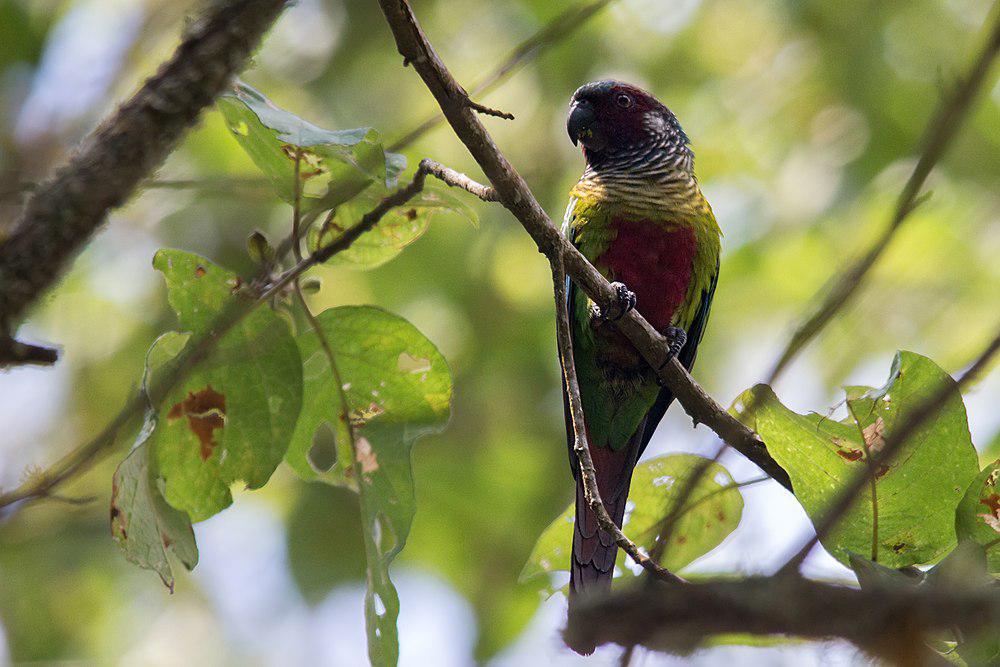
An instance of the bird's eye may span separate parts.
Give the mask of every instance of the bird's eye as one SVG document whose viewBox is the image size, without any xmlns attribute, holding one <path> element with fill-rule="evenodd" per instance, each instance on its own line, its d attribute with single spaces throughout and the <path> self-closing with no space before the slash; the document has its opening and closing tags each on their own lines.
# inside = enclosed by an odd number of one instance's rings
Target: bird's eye
<svg viewBox="0 0 1000 667">
<path fill-rule="evenodd" d="M 633 101 L 631 97 L 626 94 L 620 94 L 616 96 L 615 101 L 618 106 L 624 108 L 629 108 L 633 105 Z"/>
</svg>

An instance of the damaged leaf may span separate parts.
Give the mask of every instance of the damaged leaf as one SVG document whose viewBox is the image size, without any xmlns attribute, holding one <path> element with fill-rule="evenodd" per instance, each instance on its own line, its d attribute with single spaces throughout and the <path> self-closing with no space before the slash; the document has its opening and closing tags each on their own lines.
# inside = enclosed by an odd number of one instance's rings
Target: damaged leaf
<svg viewBox="0 0 1000 667">
<path fill-rule="evenodd" d="M 955 527 L 958 539 L 971 540 L 985 547 L 989 573 L 1000 574 L 1000 458 L 981 471 L 968 487 L 956 510 Z"/>
<path fill-rule="evenodd" d="M 334 256 L 326 263 L 334 265 L 344 265 L 366 270 L 381 266 L 396 257 L 406 246 L 415 241 L 425 233 L 433 216 L 439 213 L 456 214 L 477 226 L 478 220 L 476 212 L 464 199 L 449 192 L 447 187 L 428 180 L 423 191 L 408 202 L 407 207 L 391 209 L 372 230 L 358 238 L 350 247 Z M 324 226 L 311 228 L 308 238 L 309 249 L 314 251 L 334 241 L 346 230 L 360 222 L 362 216 L 376 206 L 390 191 L 376 184 L 354 199 L 337 207 L 335 214 Z"/>
<path fill-rule="evenodd" d="M 374 307 L 347 306 L 325 310 L 316 318 L 333 352 L 343 385 L 336 387 L 327 357 L 314 331 L 303 332 L 298 338 L 304 369 L 304 406 L 285 460 L 305 479 L 317 479 L 350 487 L 359 493 L 367 566 L 367 591 L 365 605 L 370 660 L 375 664 L 395 664 L 398 657 L 397 617 L 400 603 L 387 568 L 406 543 L 415 510 L 410 448 L 419 436 L 442 429 L 450 416 L 451 378 L 447 363 L 436 347 L 405 319 Z M 316 465 L 315 450 L 318 434 L 335 437 L 335 464 L 326 472 Z M 421 373 L 400 373 L 400 358 L 423 360 Z M 346 423 L 342 416 L 345 411 L 350 415 Z"/>
<path fill-rule="evenodd" d="M 366 435 L 372 425 L 396 424 L 402 438 L 411 441 L 424 433 L 437 430 L 445 424 L 450 413 L 451 381 L 447 362 L 433 344 L 405 319 L 378 308 L 367 306 L 346 306 L 327 310 L 317 316 L 337 359 L 354 426 Z M 311 466 L 307 455 L 314 444 L 314 435 L 323 423 L 334 425 L 338 415 L 331 408 L 339 398 L 339 392 L 332 380 L 327 359 L 314 332 L 306 331 L 298 336 L 304 371 L 304 404 L 285 460 L 304 479 L 324 479 L 331 482 L 355 485 L 350 473 L 352 456 L 341 456 L 343 450 L 337 446 L 339 460 L 347 462 L 328 476 Z M 420 372 L 400 372 L 400 359 L 409 360 Z M 378 458 L 380 444 L 372 442 L 373 453 Z"/>
<path fill-rule="evenodd" d="M 183 401 L 175 404 L 168 413 L 167 418 L 172 422 L 182 418 L 186 418 L 190 430 L 198 439 L 201 445 L 201 457 L 203 461 L 207 461 L 217 444 L 214 435 L 215 430 L 223 428 L 225 424 L 226 407 L 224 395 L 215 391 L 209 386 L 195 392 L 189 392 L 187 398 Z"/>
<path fill-rule="evenodd" d="M 405 157 L 384 152 L 379 134 L 373 129 L 366 127 L 334 131 L 323 129 L 275 105 L 261 93 L 243 82 L 236 82 L 230 91 L 220 97 L 217 105 L 236 140 L 287 203 L 294 199 L 295 156 L 299 155 L 299 176 L 301 180 L 301 205 L 303 213 L 332 208 L 351 199 L 376 182 L 392 188 L 396 177 L 405 166 Z"/>
<path fill-rule="evenodd" d="M 797 499 L 815 522 L 853 477 L 864 472 L 869 464 L 865 449 L 877 454 L 898 425 L 907 421 L 913 409 L 953 379 L 928 358 L 906 351 L 897 353 L 887 382 L 882 388 L 846 387 L 849 416 L 841 422 L 816 413 L 798 414 L 785 407 L 767 385 L 758 385 L 737 398 L 733 412 L 761 435 L 774 459 L 790 474 Z M 955 546 L 954 510 L 977 470 L 977 456 L 970 437 L 964 403 L 956 389 L 936 416 L 911 436 L 895 458 L 875 471 L 878 520 L 877 563 L 892 568 L 936 562 Z M 872 550 L 873 508 L 870 484 L 866 485 L 848 512 L 823 541 L 823 546 L 844 564 L 849 564 L 849 552 L 870 554 Z"/>
<path fill-rule="evenodd" d="M 286 452 L 302 402 L 302 366 L 295 341 L 285 320 L 268 307 L 258 307 L 223 336 L 210 354 L 196 364 L 183 382 L 177 384 L 161 401 L 162 418 L 149 442 L 164 484 L 164 496 L 172 506 L 188 513 L 193 521 L 202 521 L 231 504 L 230 486 L 241 479 L 250 488 L 263 487 Z M 154 257 L 154 267 L 163 273 L 168 287 L 168 300 L 178 315 L 180 327 L 194 339 L 207 330 L 221 312 L 246 296 L 232 292 L 236 276 L 195 255 L 175 250 L 162 250 Z M 159 339 L 148 357 L 155 359 L 167 356 L 156 349 L 165 344 L 177 350 L 177 340 L 166 335 Z"/>
<path fill-rule="evenodd" d="M 155 427 L 155 415 L 150 413 L 132 451 L 116 470 L 113 477 L 110 517 L 112 535 L 128 560 L 142 568 L 155 571 L 172 593 L 175 579 L 166 552 L 171 551 L 189 571 L 198 563 L 198 553 L 190 520 L 186 514 L 170 506 L 163 497 L 152 462 L 147 442 Z"/>
<path fill-rule="evenodd" d="M 693 491 L 683 513 L 669 536 L 661 564 L 673 572 L 679 571 L 718 546 L 739 525 L 743 507 L 742 495 L 726 469 L 713 462 Z M 703 457 L 689 454 L 672 454 L 641 463 L 635 468 L 629 494 L 629 505 L 623 531 L 648 554 L 655 543 L 661 519 L 672 512 L 689 475 L 704 462 Z M 521 581 L 558 571 L 568 571 L 570 564 L 570 546 L 573 540 L 574 505 L 571 504 L 540 536 L 520 575 Z M 634 577 L 632 561 L 620 550 L 617 564 L 620 577 Z"/>
</svg>

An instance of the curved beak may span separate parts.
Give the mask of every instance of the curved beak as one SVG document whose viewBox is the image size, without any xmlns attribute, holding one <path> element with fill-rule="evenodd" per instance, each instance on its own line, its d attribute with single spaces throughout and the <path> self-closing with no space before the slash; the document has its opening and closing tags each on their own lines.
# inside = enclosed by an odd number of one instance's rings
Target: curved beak
<svg viewBox="0 0 1000 667">
<path fill-rule="evenodd" d="M 584 147 L 594 150 L 598 150 L 606 143 L 599 131 L 597 120 L 592 104 L 585 100 L 579 100 L 572 104 L 567 121 L 567 131 L 574 145 L 580 142 Z"/>
</svg>

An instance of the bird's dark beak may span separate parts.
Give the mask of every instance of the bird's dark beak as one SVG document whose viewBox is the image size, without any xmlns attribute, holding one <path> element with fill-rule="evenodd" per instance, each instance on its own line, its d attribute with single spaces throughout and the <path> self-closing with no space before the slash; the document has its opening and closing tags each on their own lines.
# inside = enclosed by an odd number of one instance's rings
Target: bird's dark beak
<svg viewBox="0 0 1000 667">
<path fill-rule="evenodd" d="M 584 100 L 579 100 L 572 104 L 567 121 L 567 131 L 574 145 L 580 142 L 587 148 L 598 151 L 605 143 L 603 136 L 599 132 L 596 115 L 591 102 Z"/>
</svg>

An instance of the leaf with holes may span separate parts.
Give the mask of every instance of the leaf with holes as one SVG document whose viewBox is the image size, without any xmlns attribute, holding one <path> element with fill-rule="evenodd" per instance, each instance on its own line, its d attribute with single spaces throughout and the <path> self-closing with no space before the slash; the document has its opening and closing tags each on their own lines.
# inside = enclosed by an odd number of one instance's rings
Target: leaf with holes
<svg viewBox="0 0 1000 667">
<path fill-rule="evenodd" d="M 170 506 L 163 497 L 158 477 L 153 467 L 147 441 L 156 426 L 155 414 L 150 413 L 137 439 L 135 447 L 114 473 L 111 500 L 111 532 L 126 558 L 140 567 L 155 571 L 172 593 L 175 579 L 166 552 L 171 551 L 189 571 L 198 563 L 198 552 L 190 520 L 186 514 Z"/>
<path fill-rule="evenodd" d="M 397 619 L 399 602 L 387 568 L 406 543 L 415 510 L 410 452 L 413 443 L 419 436 L 442 429 L 450 416 L 451 378 L 447 363 L 436 347 L 405 319 L 374 307 L 350 306 L 327 310 L 316 317 L 337 363 L 343 386 L 337 388 L 326 354 L 314 330 L 298 335 L 304 370 L 305 402 L 285 461 L 303 477 L 349 486 L 359 492 L 368 570 L 368 590 L 365 603 L 370 656 L 374 664 L 395 664 L 398 657 Z M 346 399 L 351 425 L 343 424 L 341 395 Z"/>
<path fill-rule="evenodd" d="M 302 212 L 330 209 L 355 197 L 373 183 L 383 183 L 392 187 L 398 175 L 405 167 L 405 157 L 384 152 L 379 135 L 374 129 L 366 127 L 335 131 L 323 129 L 275 105 L 261 93 L 243 82 L 236 82 L 228 93 L 221 96 L 217 104 L 233 136 L 271 183 L 282 198 L 289 202 L 293 202 L 295 163 L 298 155 Z"/>
<path fill-rule="evenodd" d="M 743 507 L 742 495 L 726 469 L 719 464 L 711 463 L 702 478 L 696 485 L 669 536 L 661 564 L 671 571 L 678 571 L 718 546 L 739 524 Z M 641 463 L 635 468 L 629 493 L 629 506 L 633 508 L 626 515 L 623 532 L 648 553 L 657 539 L 661 519 L 671 513 L 690 475 L 706 460 L 702 457 L 688 454 L 672 454 Z M 520 576 L 521 581 L 558 571 L 569 571 L 570 549 L 573 539 L 574 507 L 572 503 L 540 536 Z M 632 562 L 623 552 L 619 552 L 618 569 L 622 577 L 634 577 Z"/>
<path fill-rule="evenodd" d="M 894 460 L 875 471 L 875 504 L 868 485 L 837 525 L 823 541 L 824 548 L 847 565 L 850 552 L 871 556 L 875 511 L 877 507 L 877 563 L 893 568 L 936 562 L 955 546 L 954 512 L 959 500 L 978 470 L 976 451 L 972 445 L 963 400 L 956 389 L 934 417 L 910 437 Z M 929 358 L 906 351 L 897 353 L 887 382 L 882 388 L 846 387 L 849 416 L 840 422 L 816 413 L 800 415 L 783 406 L 768 385 L 758 385 L 737 399 L 733 411 L 761 435 L 774 459 L 789 473 L 797 498 L 813 521 L 823 516 L 837 494 L 868 466 L 868 453 L 876 454 L 893 432 L 909 419 L 912 411 L 944 384 L 955 382 Z"/>
<path fill-rule="evenodd" d="M 263 487 L 287 450 L 302 403 L 302 367 L 296 344 L 285 320 L 265 306 L 255 308 L 219 340 L 211 354 L 196 363 L 183 382 L 177 383 L 159 403 L 159 422 L 150 439 L 167 501 L 174 507 L 188 513 L 193 521 L 204 520 L 231 504 L 230 485 L 242 479 L 250 489 Z M 235 275 L 196 255 L 176 250 L 159 250 L 154 259 L 154 267 L 163 273 L 168 287 L 168 300 L 179 316 L 180 329 L 191 334 L 190 345 L 207 332 L 220 313 L 251 304 L 239 302 L 249 298 L 238 290 L 241 281 Z M 155 348 L 166 344 L 176 351 L 179 342 L 175 335 L 160 337 L 148 357 L 152 360 L 168 356 Z M 150 373 L 163 372 L 151 366 Z"/>
<path fill-rule="evenodd" d="M 956 511 L 955 526 L 958 539 L 971 540 L 983 546 L 986 550 L 989 571 L 994 574 L 1000 573 L 1000 458 L 981 471 L 968 487 Z"/>
<path fill-rule="evenodd" d="M 402 207 L 397 207 L 389 211 L 372 230 L 358 238 L 349 248 L 335 255 L 326 263 L 334 265 L 345 265 L 363 269 L 371 269 L 382 265 L 394 258 L 407 246 L 425 233 L 433 216 L 442 213 L 455 214 L 478 226 L 478 217 L 474 209 L 467 204 L 464 199 L 451 193 L 447 187 L 428 181 L 423 191 Z M 313 252 L 335 240 L 346 230 L 358 223 L 364 214 L 373 209 L 381 199 L 389 194 L 388 190 L 375 185 L 351 201 L 338 206 L 334 215 L 320 228 L 311 228 L 308 240 L 309 247 Z"/>
</svg>

